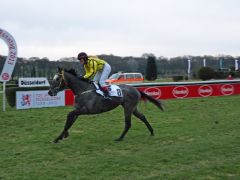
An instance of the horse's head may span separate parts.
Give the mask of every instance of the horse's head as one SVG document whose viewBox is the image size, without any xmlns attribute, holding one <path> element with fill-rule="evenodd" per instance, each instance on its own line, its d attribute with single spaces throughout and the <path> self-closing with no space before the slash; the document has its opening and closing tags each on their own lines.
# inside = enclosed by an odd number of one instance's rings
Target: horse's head
<svg viewBox="0 0 240 180">
<path fill-rule="evenodd" d="M 49 95 L 52 96 L 56 96 L 58 92 L 59 92 L 63 90 L 65 86 L 64 71 L 62 68 L 58 68 L 58 71 L 54 76 L 52 83 L 51 82 L 50 88 L 48 92 Z"/>
</svg>

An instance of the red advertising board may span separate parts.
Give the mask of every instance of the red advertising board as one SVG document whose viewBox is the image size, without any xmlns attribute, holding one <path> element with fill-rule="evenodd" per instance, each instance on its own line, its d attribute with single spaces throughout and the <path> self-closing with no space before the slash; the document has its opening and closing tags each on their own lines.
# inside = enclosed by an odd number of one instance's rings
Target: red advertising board
<svg viewBox="0 0 240 180">
<path fill-rule="evenodd" d="M 170 86 L 140 87 L 137 88 L 147 94 L 152 96 L 158 99 L 163 99 L 184 98 L 194 98 L 199 97 L 218 96 L 222 96 L 240 94 L 240 83 L 238 84 L 219 84 L 199 85 L 188 85 Z"/>
<path fill-rule="evenodd" d="M 69 89 L 67 90 L 65 90 L 65 105 L 73 105 L 74 103 L 74 97 L 73 92 Z"/>
<path fill-rule="evenodd" d="M 196 82 L 168 83 L 150 83 L 132 84 L 132 86 L 136 87 L 136 88 L 157 99 L 168 99 L 195 98 L 199 98 L 213 96 L 224 96 L 235 95 L 240 94 L 240 81 L 232 80 L 226 80 L 224 81 L 206 81 Z M 68 105 L 72 105 L 73 103 L 74 98 L 71 91 L 70 90 L 66 90 L 65 98 L 66 96 L 65 104 Z"/>
</svg>

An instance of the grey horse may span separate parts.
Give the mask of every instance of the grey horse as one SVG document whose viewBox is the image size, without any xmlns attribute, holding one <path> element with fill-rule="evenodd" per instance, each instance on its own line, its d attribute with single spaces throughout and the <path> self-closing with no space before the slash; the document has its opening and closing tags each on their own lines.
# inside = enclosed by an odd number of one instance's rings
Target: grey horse
<svg viewBox="0 0 240 180">
<path fill-rule="evenodd" d="M 153 129 L 143 114 L 138 111 L 137 106 L 141 99 L 142 98 L 150 101 L 151 102 L 163 111 L 163 106 L 161 102 L 142 92 L 131 86 L 122 84 L 119 86 L 122 91 L 122 97 L 111 97 L 111 99 L 107 99 L 100 95 L 96 94 L 96 88 L 94 84 L 89 82 L 82 78 L 78 77 L 74 69 L 66 70 L 67 69 L 58 68 L 58 71 L 55 75 L 49 89 L 48 94 L 51 96 L 56 96 L 58 92 L 63 90 L 66 86 L 71 89 L 75 97 L 75 109 L 68 114 L 66 122 L 63 130 L 57 138 L 52 142 L 57 143 L 64 138 L 68 138 L 69 134 L 68 130 L 73 124 L 75 122 L 79 115 L 96 114 L 112 110 L 120 105 L 124 108 L 125 122 L 125 127 L 120 137 L 115 141 L 121 141 L 124 137 L 128 131 L 131 126 L 131 118 L 132 114 L 141 120 L 146 125 L 152 136 L 154 135 Z"/>
</svg>

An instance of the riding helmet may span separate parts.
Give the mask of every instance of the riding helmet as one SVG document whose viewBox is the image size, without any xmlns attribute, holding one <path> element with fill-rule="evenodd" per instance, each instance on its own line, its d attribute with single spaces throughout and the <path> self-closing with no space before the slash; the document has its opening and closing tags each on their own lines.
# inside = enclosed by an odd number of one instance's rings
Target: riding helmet
<svg viewBox="0 0 240 180">
<path fill-rule="evenodd" d="M 78 60 L 83 59 L 84 59 L 85 63 L 88 59 L 88 55 L 84 52 L 82 52 L 78 54 Z"/>
</svg>

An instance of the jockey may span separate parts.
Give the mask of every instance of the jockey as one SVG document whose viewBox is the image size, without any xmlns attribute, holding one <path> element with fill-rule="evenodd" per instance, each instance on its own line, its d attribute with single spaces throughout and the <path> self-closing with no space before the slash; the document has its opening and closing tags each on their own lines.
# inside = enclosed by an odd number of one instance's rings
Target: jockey
<svg viewBox="0 0 240 180">
<path fill-rule="evenodd" d="M 102 90 L 103 90 L 104 94 L 108 94 L 108 86 L 105 81 L 107 80 L 111 71 L 111 66 L 105 61 L 96 57 L 89 56 L 84 52 L 80 52 L 82 53 L 79 53 L 77 58 L 84 67 L 85 71 L 85 75 L 82 77 L 85 79 L 93 79 L 93 81 L 98 81 L 100 85 Z"/>
</svg>

